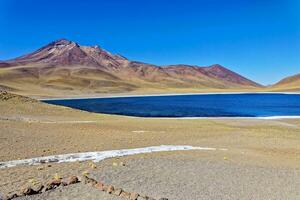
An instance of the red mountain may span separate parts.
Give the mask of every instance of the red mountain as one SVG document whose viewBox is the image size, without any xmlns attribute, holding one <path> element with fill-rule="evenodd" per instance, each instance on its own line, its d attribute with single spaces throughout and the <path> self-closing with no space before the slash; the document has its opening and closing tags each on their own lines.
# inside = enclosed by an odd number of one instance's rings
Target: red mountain
<svg viewBox="0 0 300 200">
<path fill-rule="evenodd" d="M 193 66 L 189 65 L 180 65 L 158 66 L 140 62 L 131 61 L 122 56 L 113 54 L 97 46 L 81 46 L 74 42 L 64 39 L 60 39 L 49 44 L 29 54 L 6 61 L 0 62 L 2 73 L 0 73 L 0 86 L 8 88 L 17 91 L 28 91 L 24 89 L 24 85 L 37 95 L 42 94 L 49 93 L 56 95 L 60 93 L 78 94 L 81 92 L 86 93 L 119 92 L 123 92 L 135 90 L 148 91 L 167 91 L 180 89 L 191 90 L 216 89 L 232 89 L 261 87 L 260 85 L 220 65 L 214 65 L 206 67 Z"/>
</svg>

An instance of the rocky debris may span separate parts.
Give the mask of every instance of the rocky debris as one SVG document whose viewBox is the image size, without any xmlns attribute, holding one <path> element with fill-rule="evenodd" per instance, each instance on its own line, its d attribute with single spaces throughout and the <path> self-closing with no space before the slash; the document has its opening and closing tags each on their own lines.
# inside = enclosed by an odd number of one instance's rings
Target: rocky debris
<svg viewBox="0 0 300 200">
<path fill-rule="evenodd" d="M 22 191 L 22 193 L 21 191 L 22 196 L 32 195 L 37 193 L 32 189 L 32 188 L 28 186 L 29 187 L 25 187 Z"/>
<path fill-rule="evenodd" d="M 88 177 L 89 176 L 83 176 L 83 179 L 85 184 L 89 184 L 93 186 L 95 186 L 97 183 L 97 181 L 93 179 Z"/>
<path fill-rule="evenodd" d="M 4 196 L 3 195 L 3 200 L 10 200 L 18 197 L 21 196 L 16 193 L 13 192 L 8 194 Z"/>
<path fill-rule="evenodd" d="M 107 186 L 106 192 L 110 194 L 114 191 L 114 187 L 112 185 L 108 185 L 110 186 Z"/>
<path fill-rule="evenodd" d="M 79 182 L 79 180 L 77 176 L 72 176 L 61 180 L 63 186 L 65 186 L 77 183 Z"/>
<path fill-rule="evenodd" d="M 35 184 L 35 185 L 31 187 L 35 194 L 43 193 L 42 192 L 43 188 L 44 190 L 44 185 L 40 184 Z"/>
<path fill-rule="evenodd" d="M 54 189 L 60 186 L 61 184 L 61 179 L 54 179 L 52 180 L 46 184 L 44 192 L 45 191 L 46 191 Z"/>
<path fill-rule="evenodd" d="M 127 199 L 130 199 L 130 193 L 126 192 L 127 191 L 122 191 L 120 195 L 120 197 Z"/>
<path fill-rule="evenodd" d="M 120 196 L 120 195 L 122 192 L 123 191 L 122 188 L 116 188 L 113 193 L 114 195 L 119 196 Z"/>
<path fill-rule="evenodd" d="M 17 99 L 24 102 L 36 102 L 38 101 L 27 97 L 22 96 L 10 93 L 9 92 L 0 90 L 0 101 L 7 101 L 13 99 Z"/>
<path fill-rule="evenodd" d="M 101 191 L 105 191 L 104 186 L 104 184 L 99 182 L 93 186 L 95 187 L 95 188 Z"/>
<path fill-rule="evenodd" d="M 3 197 L 0 196 L 0 200 L 10 200 L 18 197 L 27 196 L 38 194 L 51 190 L 55 189 L 60 186 L 67 186 L 73 184 L 75 184 L 81 182 L 81 181 L 85 184 L 87 184 L 99 190 L 100 191 L 106 192 L 109 194 L 115 195 L 120 197 L 126 200 L 157 200 L 154 198 L 142 195 L 136 192 L 129 192 L 125 191 L 121 188 L 117 188 L 112 185 L 106 185 L 100 182 L 98 182 L 94 179 L 87 176 L 83 176 L 81 180 L 80 182 L 78 178 L 77 176 L 72 176 L 62 179 L 56 174 L 55 178 L 50 181 L 46 184 L 45 185 L 38 183 L 32 185 L 34 186 L 27 186 L 23 189 L 21 190 L 20 194 L 13 192 L 10 193 Z M 158 200 L 169 200 L 166 198 L 161 198 Z"/>
<path fill-rule="evenodd" d="M 139 196 L 139 194 L 135 192 L 132 192 L 130 195 L 130 200 L 137 200 L 137 199 Z"/>
</svg>

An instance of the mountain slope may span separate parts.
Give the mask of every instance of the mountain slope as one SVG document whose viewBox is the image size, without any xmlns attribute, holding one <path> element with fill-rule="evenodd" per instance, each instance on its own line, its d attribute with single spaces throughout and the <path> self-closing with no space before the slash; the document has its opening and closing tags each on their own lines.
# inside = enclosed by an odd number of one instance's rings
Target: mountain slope
<svg viewBox="0 0 300 200">
<path fill-rule="evenodd" d="M 260 85 L 246 78 L 219 65 L 214 65 L 206 67 L 193 66 L 189 65 L 180 65 L 158 66 L 135 61 L 131 61 L 122 56 L 113 54 L 97 46 L 81 46 L 74 42 L 62 39 L 49 43 L 49 44 L 29 54 L 9 60 L 0 62 L 0 87 L 19 93 L 35 96 L 60 96 L 84 94 L 110 93 L 133 92 L 150 92 L 187 91 L 222 90 L 237 90 L 246 88 L 248 89 L 260 87 Z"/>
<path fill-rule="evenodd" d="M 273 90 L 277 90 L 292 91 L 300 91 L 300 74 L 295 74 L 297 75 L 290 76 L 283 79 L 282 80 L 275 84 L 271 87 Z"/>
</svg>

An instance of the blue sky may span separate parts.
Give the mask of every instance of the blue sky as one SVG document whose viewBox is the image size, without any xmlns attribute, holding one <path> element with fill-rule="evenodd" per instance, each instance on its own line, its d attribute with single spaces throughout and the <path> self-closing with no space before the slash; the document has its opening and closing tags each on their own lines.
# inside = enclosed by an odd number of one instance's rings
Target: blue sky
<svg viewBox="0 0 300 200">
<path fill-rule="evenodd" d="M 0 0 L 0 60 L 12 58 L 32 51 L 54 40 L 61 38 L 66 38 L 84 45 L 99 45 L 103 48 L 112 52 L 121 54 L 130 59 L 161 65 L 170 64 L 190 64 L 202 66 L 218 63 L 227 67 L 253 80 L 263 84 L 271 84 L 286 76 L 300 73 L 300 0 L 205 0 L 154 0 L 150 1 L 134 0 L 118 1 L 86 0 L 82 1 L 68 0 Z"/>
</svg>

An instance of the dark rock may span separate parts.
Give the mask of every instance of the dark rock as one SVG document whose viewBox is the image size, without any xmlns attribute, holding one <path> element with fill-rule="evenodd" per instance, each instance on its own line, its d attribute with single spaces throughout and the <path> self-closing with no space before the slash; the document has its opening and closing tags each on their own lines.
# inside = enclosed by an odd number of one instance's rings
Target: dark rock
<svg viewBox="0 0 300 200">
<path fill-rule="evenodd" d="M 79 181 L 78 177 L 74 176 L 73 176 L 66 178 L 62 180 L 62 185 L 65 186 L 73 184 L 80 182 Z"/>
<path fill-rule="evenodd" d="M 60 186 L 61 184 L 61 180 L 59 179 L 56 179 L 52 180 L 48 183 L 46 185 L 43 189 L 42 191 L 44 192 L 45 191 L 51 190 L 56 188 Z"/>
<path fill-rule="evenodd" d="M 42 193 L 42 191 L 44 187 L 42 184 L 38 184 L 33 186 L 32 185 L 32 190 L 36 193 L 34 194 Z"/>
<path fill-rule="evenodd" d="M 22 194 L 25 196 L 30 195 L 36 194 L 36 193 L 31 187 L 27 187 L 23 189 L 21 193 Z"/>
<path fill-rule="evenodd" d="M 16 193 L 8 193 L 7 195 L 3 196 L 3 200 L 10 200 L 18 197 L 20 196 Z"/>
</svg>

